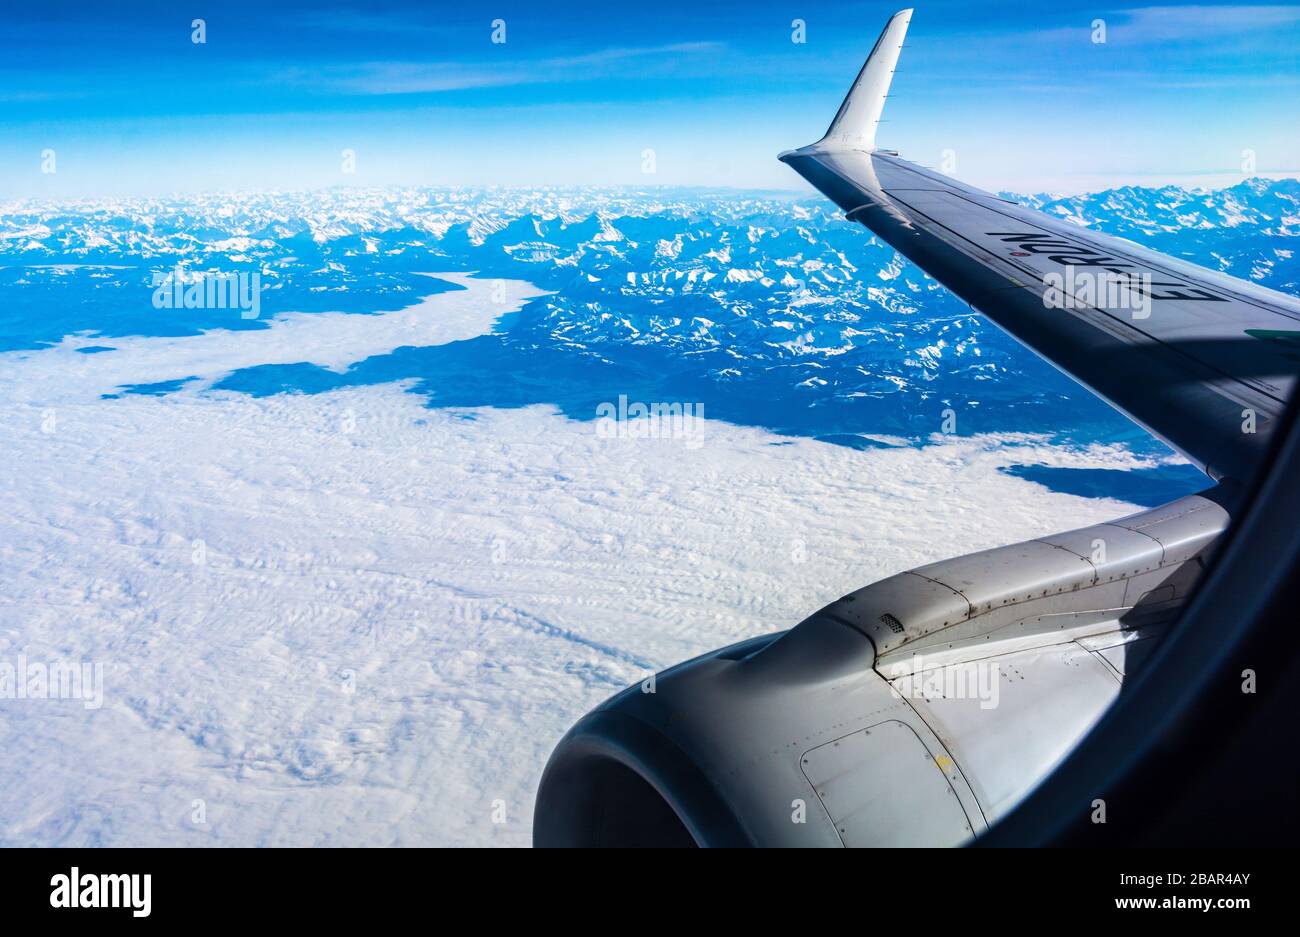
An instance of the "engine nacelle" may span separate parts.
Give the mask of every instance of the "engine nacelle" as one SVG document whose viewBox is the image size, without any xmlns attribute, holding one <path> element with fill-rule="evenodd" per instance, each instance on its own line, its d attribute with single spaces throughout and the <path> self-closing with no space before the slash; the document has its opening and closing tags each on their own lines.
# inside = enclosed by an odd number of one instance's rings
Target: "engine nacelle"
<svg viewBox="0 0 1300 937">
<path fill-rule="evenodd" d="M 748 640 L 677 666 L 615 696 L 582 719 L 558 744 L 541 779 L 534 816 L 534 844 L 541 846 L 741 846 L 960 845 L 983 831 L 1027 794 L 1094 724 L 1185 600 L 1228 517 L 1220 491 L 1191 497 L 1118 521 L 931 564 L 875 583 L 834 602 L 788 632 Z"/>
</svg>

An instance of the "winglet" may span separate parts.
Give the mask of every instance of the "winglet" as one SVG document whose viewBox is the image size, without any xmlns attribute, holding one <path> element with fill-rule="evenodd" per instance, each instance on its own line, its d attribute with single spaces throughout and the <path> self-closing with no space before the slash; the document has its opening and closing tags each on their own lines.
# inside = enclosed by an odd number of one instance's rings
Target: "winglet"
<svg viewBox="0 0 1300 937">
<path fill-rule="evenodd" d="M 885 101 L 913 11 L 905 9 L 894 14 L 889 20 L 825 135 L 816 146 L 871 150 L 875 148 L 875 136 Z"/>
</svg>

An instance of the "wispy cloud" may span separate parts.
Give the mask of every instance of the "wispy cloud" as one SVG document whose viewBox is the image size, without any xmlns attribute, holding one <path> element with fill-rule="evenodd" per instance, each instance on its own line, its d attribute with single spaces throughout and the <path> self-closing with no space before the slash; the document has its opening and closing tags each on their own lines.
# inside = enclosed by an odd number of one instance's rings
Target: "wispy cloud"
<svg viewBox="0 0 1300 937">
<path fill-rule="evenodd" d="M 1206 4 L 1193 6 L 1137 6 L 1133 8 L 1100 10 L 1096 17 L 1079 19 L 1077 26 L 1061 26 L 1023 31 L 997 31 L 979 30 L 965 36 L 948 36 L 949 43 L 995 43 L 1011 47 L 1063 45 L 1073 47 L 1092 41 L 1092 18 L 1100 18 L 1106 24 L 1106 43 L 1131 47 L 1153 47 L 1157 45 L 1181 45 L 1188 48 L 1203 48 L 1207 45 L 1221 45 L 1230 40 L 1256 39 L 1300 26 L 1300 6 L 1233 6 L 1225 4 Z"/>
<path fill-rule="evenodd" d="M 711 53 L 722 50 L 724 43 L 709 41 L 676 43 L 647 47 L 614 47 L 576 56 L 552 58 L 546 61 L 546 65 L 556 68 L 567 68 L 623 62 L 634 59 L 654 58 Z"/>
<path fill-rule="evenodd" d="M 500 63 L 379 61 L 320 67 L 291 67 L 278 70 L 273 77 L 273 81 L 317 88 L 335 93 L 362 95 L 394 95 L 431 93 L 526 84 L 606 78 L 624 71 L 634 63 L 639 73 L 649 62 L 678 62 L 715 53 L 724 47 L 721 42 L 699 41 L 640 47 L 610 47 L 578 55 L 553 57 L 535 60 L 512 60 Z"/>
<path fill-rule="evenodd" d="M 447 62 L 366 62 L 353 64 L 306 68 L 293 66 L 277 71 L 272 77 L 272 82 L 334 93 L 360 95 L 379 95 L 433 93 L 518 84 L 525 79 L 513 69 L 484 67 Z"/>
<path fill-rule="evenodd" d="M 1104 10 L 1097 15 L 1107 24 L 1107 42 L 1133 46 L 1217 44 L 1227 39 L 1259 35 L 1300 25 L 1300 6 L 1288 5 L 1267 6 L 1195 5 L 1191 6 L 1153 6 Z M 1090 19 L 1082 19 L 1077 26 L 1034 30 L 1023 34 L 1004 33 L 1001 38 L 1044 43 L 1076 43 L 1089 39 L 1093 30 Z"/>
<path fill-rule="evenodd" d="M 1300 23 L 1300 6 L 1272 6 L 1201 5 L 1197 6 L 1154 6 L 1115 11 L 1124 18 L 1123 28 L 1137 40 L 1151 42 L 1192 41 L 1212 41 L 1230 35 L 1260 32 Z"/>
</svg>

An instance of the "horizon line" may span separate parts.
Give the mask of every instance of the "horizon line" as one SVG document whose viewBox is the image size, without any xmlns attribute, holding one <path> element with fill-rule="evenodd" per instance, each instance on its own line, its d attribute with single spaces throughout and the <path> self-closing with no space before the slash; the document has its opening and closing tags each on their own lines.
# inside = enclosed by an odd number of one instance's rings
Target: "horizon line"
<svg viewBox="0 0 1300 937">
<path fill-rule="evenodd" d="M 0 195 L 0 213 L 14 206 L 37 204 L 53 207 L 88 202 L 179 201 L 229 197 L 279 197 L 341 192 L 368 193 L 411 191 L 477 193 L 500 192 L 538 192 L 609 193 L 655 191 L 705 192 L 751 194 L 825 200 L 818 192 L 802 188 L 676 183 L 654 184 L 613 183 L 609 184 L 526 183 L 508 184 L 465 184 L 389 183 L 366 185 L 338 183 L 332 185 L 298 188 L 259 187 L 240 189 L 216 189 L 187 192 L 51 196 L 32 195 L 20 196 Z M 1125 183 L 1073 192 L 1051 190 L 1021 191 L 1004 188 L 987 190 L 991 194 L 1011 194 L 1026 198 L 1047 198 L 1055 200 L 1093 196 L 1124 189 L 1157 190 L 1173 187 L 1191 194 L 1209 194 L 1226 191 L 1253 181 L 1271 183 L 1300 182 L 1300 170 L 1282 170 L 1256 173 L 1222 185 L 1185 185 L 1174 182 L 1153 185 Z M 1176 173 L 1162 177 L 1217 175 L 1237 175 L 1230 173 Z"/>
</svg>

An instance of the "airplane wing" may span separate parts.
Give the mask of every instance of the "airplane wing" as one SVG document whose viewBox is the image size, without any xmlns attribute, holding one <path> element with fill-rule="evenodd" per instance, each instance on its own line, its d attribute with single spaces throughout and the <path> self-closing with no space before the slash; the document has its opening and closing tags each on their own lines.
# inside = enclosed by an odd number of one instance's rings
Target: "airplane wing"
<svg viewBox="0 0 1300 937">
<path fill-rule="evenodd" d="M 779 157 L 844 210 L 848 219 L 864 225 L 987 318 L 1175 448 L 1214 478 L 1245 478 L 1259 460 L 1293 386 L 1300 357 L 1300 300 L 1177 260 L 1000 198 L 875 148 L 876 131 L 912 10 L 893 15 L 823 139 Z"/>
<path fill-rule="evenodd" d="M 833 601 L 783 634 L 754 638 L 678 665 L 614 697 L 580 720 L 557 745 L 540 783 L 534 817 L 534 842 L 540 845 L 952 845 L 970 841 L 1006 815 L 1083 739 L 1127 683 L 1150 665 L 1227 529 L 1244 480 L 1260 459 L 1290 393 L 1300 352 L 1300 301 L 1183 263 L 998 198 L 875 148 L 875 134 L 912 11 L 892 16 L 823 140 L 780 157 L 845 211 L 1005 330 L 1158 435 L 1223 483 L 1212 489 L 1117 520 L 929 564 L 876 581 Z"/>
</svg>

